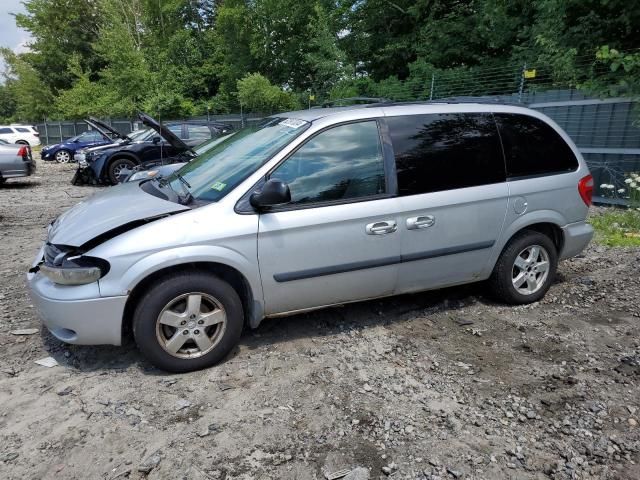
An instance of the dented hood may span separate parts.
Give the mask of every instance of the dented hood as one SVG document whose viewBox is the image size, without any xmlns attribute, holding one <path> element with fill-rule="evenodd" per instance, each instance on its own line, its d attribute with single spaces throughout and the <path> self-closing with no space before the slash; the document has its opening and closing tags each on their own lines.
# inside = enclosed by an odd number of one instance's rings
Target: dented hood
<svg viewBox="0 0 640 480">
<path fill-rule="evenodd" d="M 52 244 L 79 247 L 109 232 L 121 230 L 127 224 L 136 225 L 141 221 L 190 209 L 186 206 L 156 197 L 141 190 L 139 182 L 122 184 L 107 188 L 93 196 L 71 208 L 61 215 L 52 223 L 48 236 L 48 242 Z"/>
</svg>

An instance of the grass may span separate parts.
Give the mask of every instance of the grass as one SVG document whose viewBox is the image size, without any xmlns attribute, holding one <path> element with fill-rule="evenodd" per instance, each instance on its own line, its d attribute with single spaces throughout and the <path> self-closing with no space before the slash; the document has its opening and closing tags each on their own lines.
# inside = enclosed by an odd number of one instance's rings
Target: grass
<svg viewBox="0 0 640 480">
<path fill-rule="evenodd" d="M 640 246 L 640 211 L 636 210 L 607 209 L 604 213 L 598 214 L 589 218 L 589 222 L 594 228 L 596 232 L 595 237 L 597 242 L 609 246 Z"/>
</svg>

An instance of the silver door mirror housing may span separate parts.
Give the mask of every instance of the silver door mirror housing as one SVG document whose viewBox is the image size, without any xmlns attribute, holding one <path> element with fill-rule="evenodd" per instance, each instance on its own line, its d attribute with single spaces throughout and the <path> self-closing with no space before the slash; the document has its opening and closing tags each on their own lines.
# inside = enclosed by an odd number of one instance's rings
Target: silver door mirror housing
<svg viewBox="0 0 640 480">
<path fill-rule="evenodd" d="M 263 186 L 261 190 L 252 193 L 249 200 L 252 207 L 259 211 L 270 207 L 287 203 L 291 201 L 291 196 L 289 186 L 284 182 L 278 179 L 269 179 Z"/>
</svg>

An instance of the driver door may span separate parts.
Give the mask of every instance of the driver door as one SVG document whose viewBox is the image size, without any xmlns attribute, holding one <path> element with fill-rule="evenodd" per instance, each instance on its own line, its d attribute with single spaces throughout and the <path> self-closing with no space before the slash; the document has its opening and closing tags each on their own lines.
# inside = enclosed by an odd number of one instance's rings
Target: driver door
<svg viewBox="0 0 640 480">
<path fill-rule="evenodd" d="M 287 182 L 291 191 L 292 201 L 259 216 L 258 256 L 267 315 L 389 295 L 395 289 L 400 255 L 398 199 L 390 197 L 387 186 L 388 170 L 383 154 L 377 123 L 374 119 L 332 127 L 315 135 L 279 165 L 269 176 Z"/>
</svg>

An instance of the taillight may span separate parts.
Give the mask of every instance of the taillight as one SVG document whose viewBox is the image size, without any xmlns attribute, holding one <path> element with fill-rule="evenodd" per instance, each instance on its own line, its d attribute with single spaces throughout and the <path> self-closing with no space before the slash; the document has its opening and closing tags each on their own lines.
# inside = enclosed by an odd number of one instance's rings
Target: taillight
<svg viewBox="0 0 640 480">
<path fill-rule="evenodd" d="M 23 157 L 27 157 L 28 155 L 28 151 L 27 146 L 21 146 L 18 151 L 17 154 L 18 156 Z"/>
<path fill-rule="evenodd" d="M 584 202 L 587 206 L 591 206 L 592 204 L 593 191 L 594 185 L 593 178 L 591 174 L 589 174 L 581 179 L 578 184 L 578 190 L 581 197 Z"/>
<path fill-rule="evenodd" d="M 39 137 L 39 133 L 35 132 L 33 132 L 33 134 L 35 137 Z"/>
</svg>

